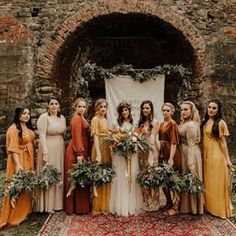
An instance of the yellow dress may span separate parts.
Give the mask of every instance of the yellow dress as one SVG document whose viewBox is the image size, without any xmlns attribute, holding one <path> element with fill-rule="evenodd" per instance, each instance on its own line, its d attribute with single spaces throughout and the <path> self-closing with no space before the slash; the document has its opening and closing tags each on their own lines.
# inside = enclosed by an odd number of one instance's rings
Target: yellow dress
<svg viewBox="0 0 236 236">
<path fill-rule="evenodd" d="M 18 131 L 15 124 L 12 124 L 7 131 L 6 136 L 7 163 L 6 174 L 6 178 L 11 178 L 15 173 L 15 163 L 12 156 L 12 153 L 18 153 L 19 157 L 19 161 L 21 166 L 24 170 L 34 170 L 34 142 L 35 136 L 33 131 L 29 129 L 24 130 L 22 133 L 22 140 L 18 135 Z M 25 192 L 19 196 L 16 200 L 16 207 L 12 208 L 10 201 L 10 196 L 4 196 L 1 215 L 0 220 L 0 228 L 1 228 L 7 225 L 11 226 L 16 225 L 24 221 L 27 216 L 32 212 L 32 194 L 29 192 Z"/>
<path fill-rule="evenodd" d="M 204 173 L 205 195 L 205 202 L 207 211 L 216 216 L 223 218 L 227 218 L 232 215 L 231 208 L 229 188 L 229 175 L 226 160 L 220 148 L 219 142 L 216 138 L 212 137 L 212 131 L 213 121 L 209 119 L 204 127 L 203 134 L 204 144 L 203 148 L 204 154 Z M 220 120 L 219 125 L 219 133 L 220 137 L 229 135 L 228 129 L 226 123 L 222 120 Z"/>
<path fill-rule="evenodd" d="M 97 116 L 96 116 L 92 119 L 91 124 L 91 135 L 96 135 L 98 136 L 99 144 L 100 149 L 102 158 L 101 163 L 107 164 L 111 164 L 111 158 L 110 149 L 108 145 L 104 142 L 103 138 L 105 134 L 106 134 L 108 130 L 108 126 L 106 118 L 101 118 Z M 97 191 L 98 197 L 94 196 L 92 202 L 92 213 L 95 214 L 103 213 L 104 214 L 108 214 L 109 212 L 109 204 L 110 196 L 111 184 L 104 184 L 101 186 L 97 187 Z M 93 143 L 92 151 L 91 155 L 92 161 L 96 161 L 96 151 L 95 146 Z"/>
</svg>

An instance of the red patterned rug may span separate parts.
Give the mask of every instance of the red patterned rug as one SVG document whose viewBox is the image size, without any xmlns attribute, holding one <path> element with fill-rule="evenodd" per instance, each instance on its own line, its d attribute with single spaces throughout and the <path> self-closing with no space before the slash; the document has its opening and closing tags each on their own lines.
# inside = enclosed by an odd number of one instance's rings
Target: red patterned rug
<svg viewBox="0 0 236 236">
<path fill-rule="evenodd" d="M 105 216 L 101 215 L 91 216 L 93 215 L 75 215 L 67 216 L 63 210 L 55 213 L 49 217 L 39 234 L 41 236 L 78 236 L 76 235 L 85 236 L 155 236 L 159 235 L 166 236 L 172 235 L 179 236 L 211 236 L 236 236 L 236 227 L 228 220 L 223 220 L 212 216 L 208 214 L 201 216 L 195 216 L 187 214 L 182 214 L 180 215 L 167 217 L 161 212 L 157 212 L 145 213 L 137 216 L 121 217 L 110 215 Z"/>
</svg>

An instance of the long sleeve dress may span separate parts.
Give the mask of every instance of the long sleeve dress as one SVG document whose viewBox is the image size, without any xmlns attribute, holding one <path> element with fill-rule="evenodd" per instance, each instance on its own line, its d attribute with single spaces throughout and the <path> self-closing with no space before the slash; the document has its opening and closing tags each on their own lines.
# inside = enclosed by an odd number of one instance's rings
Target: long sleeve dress
<svg viewBox="0 0 236 236">
<path fill-rule="evenodd" d="M 124 158 L 124 157 L 117 153 L 112 152 L 112 163 L 116 171 L 116 176 L 112 182 L 111 187 L 110 208 L 110 212 L 122 216 L 126 216 L 140 213 L 142 209 L 143 204 L 143 200 L 141 190 L 139 186 L 137 185 L 136 180 L 137 175 L 139 172 L 139 165 L 137 153 L 132 154 L 130 162 Z M 133 125 L 128 122 L 124 122 L 120 128 L 122 131 L 131 132 L 133 131 Z"/>
<path fill-rule="evenodd" d="M 108 128 L 108 124 L 106 118 L 102 118 L 97 116 L 93 117 L 93 118 L 91 122 L 91 135 L 94 136 L 96 135 L 98 138 L 99 146 L 101 153 L 101 163 L 106 164 L 111 164 L 111 155 L 109 146 L 104 141 L 104 135 L 107 134 Z M 101 214 L 99 213 L 108 214 L 109 212 L 109 204 L 110 196 L 111 184 L 109 183 L 97 187 L 97 192 L 98 196 L 93 196 L 92 203 L 92 213 L 95 214 Z M 92 161 L 96 161 L 96 157 L 97 155 L 96 151 L 95 144 L 93 144 L 92 151 L 91 155 Z"/>
<path fill-rule="evenodd" d="M 15 168 L 15 163 L 13 159 L 12 153 L 17 153 L 19 156 L 19 162 L 23 170 L 34 170 L 34 142 L 35 136 L 33 131 L 29 129 L 23 130 L 22 135 L 22 139 L 19 137 L 17 128 L 15 124 L 12 124 L 7 131 L 6 136 L 7 163 L 6 174 L 6 178 L 11 178 L 16 173 Z M 32 211 L 32 194 L 29 192 L 25 192 L 18 197 L 16 201 L 16 207 L 12 208 L 10 201 L 10 196 L 4 196 L 1 215 L 0 220 L 0 228 L 7 225 L 11 225 L 11 226 L 20 224 Z"/>
<path fill-rule="evenodd" d="M 195 169 L 194 170 L 199 180 L 203 181 L 202 164 L 201 152 L 199 147 L 200 137 L 200 129 L 199 124 L 193 121 L 189 121 L 191 122 L 186 122 L 179 126 L 180 138 L 180 147 L 182 158 L 182 174 L 189 172 L 189 166 L 194 165 Z M 204 214 L 203 203 L 203 194 L 189 194 L 181 193 L 180 209 L 180 213 Z"/>
<path fill-rule="evenodd" d="M 73 213 L 82 214 L 88 213 L 90 209 L 90 186 L 80 187 L 74 189 L 69 197 L 66 197 L 66 195 L 70 187 L 70 183 L 68 178 L 69 176 L 68 172 L 72 167 L 72 165 L 77 163 L 77 156 L 83 156 L 84 160 L 88 161 L 89 155 L 89 140 L 90 134 L 89 125 L 87 121 L 79 115 L 75 115 L 71 120 L 70 124 L 71 134 L 71 139 L 68 145 L 66 150 L 65 165 L 65 177 L 64 182 L 65 190 L 65 209 L 67 214 L 69 215 Z"/>
<path fill-rule="evenodd" d="M 48 154 L 48 164 L 54 165 L 61 174 L 61 182 L 55 186 L 51 187 L 47 190 L 42 190 L 37 198 L 36 207 L 36 211 L 44 212 L 51 212 L 55 210 L 59 210 L 63 209 L 64 192 L 63 191 L 63 184 L 62 184 L 64 176 L 64 156 L 65 152 L 64 143 L 64 134 L 66 130 L 66 122 L 64 116 L 56 117 L 49 116 L 48 113 L 43 113 L 39 118 L 37 122 L 37 126 L 39 135 L 39 146 L 38 150 L 37 171 L 38 175 L 42 167 L 43 154 Z"/>
<path fill-rule="evenodd" d="M 204 164 L 204 173 L 205 195 L 205 199 L 206 209 L 212 214 L 219 217 L 224 218 L 231 217 L 232 213 L 230 198 L 229 185 L 229 175 L 226 160 L 222 151 L 219 144 L 219 140 L 212 136 L 212 132 L 213 120 L 208 120 L 203 129 L 203 142 Z M 229 135 L 228 129 L 226 123 L 222 120 L 220 120 L 219 125 L 219 135 L 220 137 Z"/>
<path fill-rule="evenodd" d="M 149 141 L 151 145 L 151 149 L 143 152 L 139 152 L 138 154 L 139 164 L 140 170 L 142 171 L 148 167 L 149 163 L 149 161 L 153 163 L 154 164 L 158 164 L 158 159 L 159 149 L 157 143 L 157 137 L 158 133 L 159 125 L 156 119 L 154 119 L 152 123 L 152 127 L 150 130 L 149 124 L 146 123 L 140 126 L 137 130 L 137 132 Z M 147 211 L 154 211 L 158 210 L 160 206 L 159 195 L 159 188 L 153 189 L 146 189 L 142 188 L 143 197 L 144 203 L 144 209 Z"/>
</svg>

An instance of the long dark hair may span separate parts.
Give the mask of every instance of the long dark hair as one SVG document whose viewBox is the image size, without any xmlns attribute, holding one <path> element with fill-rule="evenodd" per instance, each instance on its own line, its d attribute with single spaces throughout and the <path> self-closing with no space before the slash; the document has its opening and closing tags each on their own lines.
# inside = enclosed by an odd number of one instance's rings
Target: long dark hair
<svg viewBox="0 0 236 236">
<path fill-rule="evenodd" d="M 50 97 L 47 102 L 48 104 L 49 105 L 51 101 L 52 100 L 56 100 L 58 103 L 60 107 L 60 101 L 57 97 L 53 95 L 53 96 Z M 61 118 L 59 117 L 61 117 L 60 108 L 59 108 L 57 113 L 57 117 Z M 48 115 L 51 116 L 51 115 L 48 109 Z"/>
<path fill-rule="evenodd" d="M 220 100 L 218 99 L 213 99 L 208 102 L 208 105 L 212 102 L 217 104 L 218 106 L 217 114 L 216 115 L 214 118 L 214 122 L 212 128 L 212 133 L 213 137 L 218 138 L 219 138 L 219 123 L 222 118 L 222 104 Z M 203 134 L 203 129 L 205 125 L 209 119 L 208 111 L 208 107 L 206 110 L 205 116 L 201 124 L 201 131 Z"/>
<path fill-rule="evenodd" d="M 13 122 L 16 126 L 19 132 L 18 134 L 21 139 L 22 137 L 22 128 L 20 122 L 20 118 L 25 109 L 28 109 L 30 112 L 30 109 L 25 107 L 17 107 L 15 110 L 14 119 L 13 117 Z M 31 118 L 31 116 L 29 120 L 26 124 L 26 125 L 29 129 L 33 130 Z"/>
<path fill-rule="evenodd" d="M 149 104 L 150 108 L 151 108 L 151 112 L 149 118 L 148 116 L 149 128 L 151 130 L 153 126 L 152 123 L 152 122 L 154 118 L 154 110 L 152 101 L 148 100 L 145 100 L 141 103 L 140 108 L 140 116 L 138 126 L 140 128 L 142 124 L 143 126 L 144 122 L 145 124 L 146 118 L 143 114 L 143 110 L 142 112 L 143 107 L 145 104 Z"/>
<path fill-rule="evenodd" d="M 120 103 L 117 107 L 118 116 L 117 121 L 119 125 L 120 126 L 121 126 L 124 120 L 123 116 L 122 115 L 123 108 L 127 108 L 129 111 L 129 116 L 128 118 L 130 123 L 133 124 L 133 120 L 131 112 L 131 105 L 127 103 Z"/>
</svg>

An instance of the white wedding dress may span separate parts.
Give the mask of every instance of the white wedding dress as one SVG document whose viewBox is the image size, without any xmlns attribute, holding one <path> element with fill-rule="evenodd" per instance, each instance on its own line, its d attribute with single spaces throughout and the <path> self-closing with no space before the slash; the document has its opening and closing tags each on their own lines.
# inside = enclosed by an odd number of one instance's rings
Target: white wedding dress
<svg viewBox="0 0 236 236">
<path fill-rule="evenodd" d="M 110 211 L 112 214 L 116 214 L 120 216 L 136 215 L 142 212 L 143 204 L 143 199 L 140 187 L 137 185 L 136 180 L 137 175 L 139 172 L 139 166 L 138 157 L 136 153 L 132 155 L 130 165 L 128 163 L 125 158 L 116 153 L 112 152 L 112 163 L 116 170 L 116 176 L 113 181 L 111 186 L 110 207 Z M 133 130 L 133 125 L 128 122 L 122 124 L 121 130 L 128 131 L 128 132 Z"/>
</svg>

